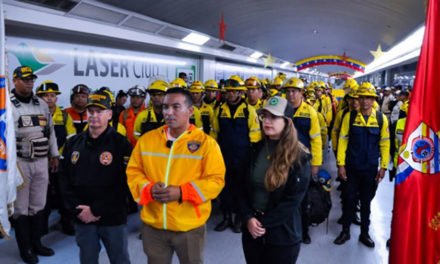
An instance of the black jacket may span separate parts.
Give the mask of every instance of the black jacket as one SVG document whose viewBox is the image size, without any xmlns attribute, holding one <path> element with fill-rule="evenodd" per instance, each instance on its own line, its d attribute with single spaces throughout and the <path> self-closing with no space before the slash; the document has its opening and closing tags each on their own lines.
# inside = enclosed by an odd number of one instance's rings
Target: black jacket
<svg viewBox="0 0 440 264">
<path fill-rule="evenodd" d="M 70 139 L 66 144 L 61 162 L 60 170 L 60 188 L 64 203 L 67 209 L 71 214 L 76 215 L 80 212 L 75 208 L 79 205 L 89 205 L 94 216 L 101 216 L 100 220 L 94 224 L 110 226 L 115 225 L 126 224 L 128 188 L 125 171 L 132 149 L 128 140 L 109 126 L 98 138 L 94 139 L 90 137 L 88 131 L 83 132 Z M 76 216 L 76 221 L 80 221 Z"/>
<path fill-rule="evenodd" d="M 310 163 L 311 155 L 303 152 L 300 155 L 300 160 L 299 164 L 294 164 L 290 169 L 287 182 L 270 193 L 267 209 L 262 216 L 256 217 L 262 224 L 266 231 L 262 238 L 265 243 L 275 245 L 293 245 L 299 243 L 302 237 L 301 212 L 301 204 L 308 188 L 311 173 L 310 168 Z M 247 227 L 247 223 L 250 218 L 255 217 L 252 207 L 253 199 L 252 168 L 265 142 L 261 141 L 251 148 L 250 161 L 248 166 L 248 170 L 242 182 L 240 197 L 239 202 L 240 208 L 240 212 L 243 222 L 243 232 L 248 232 Z"/>
</svg>

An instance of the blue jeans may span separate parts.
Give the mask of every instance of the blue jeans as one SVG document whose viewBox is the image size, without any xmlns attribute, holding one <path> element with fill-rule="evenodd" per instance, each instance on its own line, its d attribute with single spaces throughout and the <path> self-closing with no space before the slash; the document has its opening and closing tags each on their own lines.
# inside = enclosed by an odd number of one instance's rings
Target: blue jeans
<svg viewBox="0 0 440 264">
<path fill-rule="evenodd" d="M 102 226 L 91 224 L 77 224 L 75 226 L 76 241 L 80 249 L 80 264 L 98 264 L 99 255 L 101 248 L 100 240 L 102 240 L 107 252 L 111 264 L 129 264 L 130 262 L 128 252 L 128 246 L 127 241 L 128 237 L 127 230 L 125 225 L 111 226 Z"/>
</svg>

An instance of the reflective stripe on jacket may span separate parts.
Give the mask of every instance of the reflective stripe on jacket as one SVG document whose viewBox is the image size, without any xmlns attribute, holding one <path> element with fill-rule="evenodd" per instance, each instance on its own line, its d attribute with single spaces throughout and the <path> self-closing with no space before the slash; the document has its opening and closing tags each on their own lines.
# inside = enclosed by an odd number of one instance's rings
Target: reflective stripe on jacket
<svg viewBox="0 0 440 264">
<path fill-rule="evenodd" d="M 337 155 L 337 163 L 340 167 L 346 165 L 359 170 L 364 170 L 376 168 L 378 167 L 378 160 L 380 156 L 380 167 L 386 169 L 387 169 L 390 157 L 390 144 L 388 122 L 387 118 L 383 114 L 383 123 L 382 128 L 379 132 L 379 125 L 376 116 L 376 111 L 374 107 L 366 122 L 360 111 L 358 111 L 353 123 L 350 128 L 350 114 L 346 114 L 343 119 L 339 137 Z"/>
<path fill-rule="evenodd" d="M 307 147 L 311 151 L 312 155 L 311 165 L 316 166 L 320 166 L 322 163 L 322 147 L 323 145 L 321 135 L 321 129 L 318 117 L 317 111 L 313 107 L 309 105 L 305 102 L 301 102 L 293 117 L 293 121 L 297 132 L 299 141 Z"/>
<path fill-rule="evenodd" d="M 193 125 L 189 129 L 177 138 L 169 148 L 167 142 L 167 125 L 146 133 L 140 138 L 133 151 L 127 169 L 127 178 L 129 187 L 133 197 L 137 202 L 144 205 L 140 214 L 143 222 L 155 228 L 183 232 L 197 228 L 205 224 L 211 213 L 211 200 L 217 197 L 224 185 L 225 167 L 220 149 L 215 140 Z M 156 182 L 161 182 L 167 185 L 180 186 L 182 195 L 182 202 L 174 201 L 163 204 L 152 199 L 150 190 Z"/>
<path fill-rule="evenodd" d="M 214 125 L 214 130 L 216 131 L 219 144 L 226 163 L 228 167 L 238 168 L 242 166 L 242 160 L 248 153 L 249 148 L 251 144 L 260 141 L 261 137 L 261 131 L 258 117 L 254 108 L 243 101 L 242 101 L 236 110 L 232 118 L 229 106 L 226 102 L 217 109 L 216 114 L 217 119 Z"/>
</svg>

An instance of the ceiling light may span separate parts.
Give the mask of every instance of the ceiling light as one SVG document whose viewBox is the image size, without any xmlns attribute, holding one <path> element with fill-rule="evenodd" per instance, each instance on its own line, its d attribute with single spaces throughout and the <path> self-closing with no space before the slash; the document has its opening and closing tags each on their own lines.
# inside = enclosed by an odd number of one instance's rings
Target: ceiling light
<svg viewBox="0 0 440 264">
<path fill-rule="evenodd" d="M 423 40 L 425 28 L 423 25 L 399 43 L 393 47 L 382 56 L 376 60 L 366 66 L 364 73 L 355 74 L 355 78 L 371 73 L 376 72 L 380 70 L 402 62 L 408 60 L 418 57 L 419 55 Z"/>
<path fill-rule="evenodd" d="M 202 45 L 207 42 L 210 38 L 209 37 L 192 32 L 182 39 L 183 41 L 198 45 Z"/>
<path fill-rule="evenodd" d="M 280 67 L 283 68 L 287 68 L 287 66 L 291 63 L 287 62 L 284 62 L 283 65 L 282 63 Z"/>
<path fill-rule="evenodd" d="M 256 51 L 249 56 L 252 58 L 257 59 L 261 57 L 262 56 L 264 55 L 260 52 Z"/>
</svg>

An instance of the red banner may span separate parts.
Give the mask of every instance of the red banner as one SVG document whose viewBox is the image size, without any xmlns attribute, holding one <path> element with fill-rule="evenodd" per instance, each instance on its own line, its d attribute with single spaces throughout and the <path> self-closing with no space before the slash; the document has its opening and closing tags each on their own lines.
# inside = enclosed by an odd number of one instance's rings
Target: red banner
<svg viewBox="0 0 440 264">
<path fill-rule="evenodd" d="M 415 82 L 407 118 L 402 145 L 400 149 L 395 190 L 390 252 L 390 264 L 408 263 L 415 264 L 436 264 L 440 262 L 440 176 L 439 159 L 440 109 L 438 102 L 440 95 L 439 90 L 440 74 L 440 0 L 429 0 L 428 4 L 425 34 L 417 69 Z"/>
</svg>

